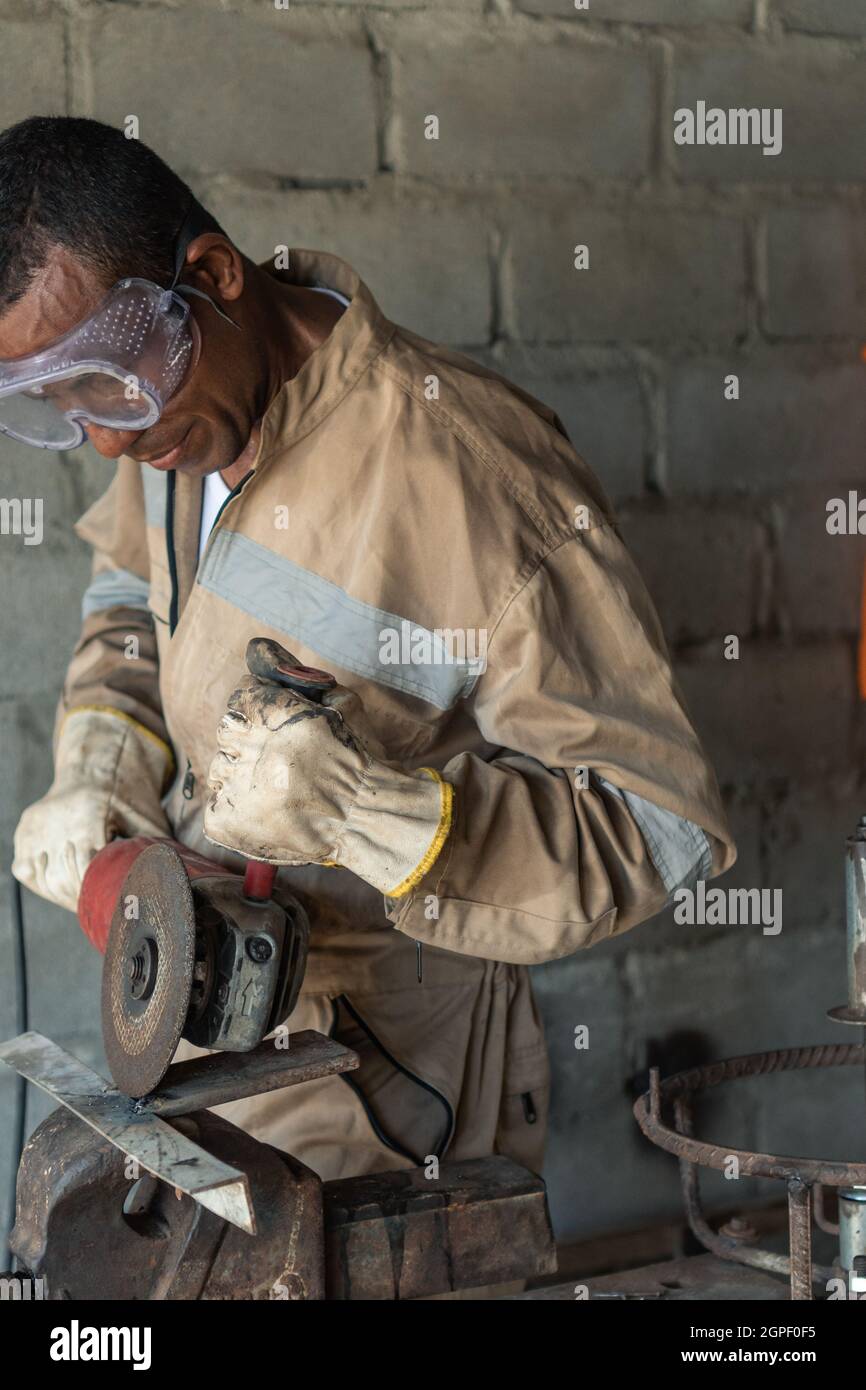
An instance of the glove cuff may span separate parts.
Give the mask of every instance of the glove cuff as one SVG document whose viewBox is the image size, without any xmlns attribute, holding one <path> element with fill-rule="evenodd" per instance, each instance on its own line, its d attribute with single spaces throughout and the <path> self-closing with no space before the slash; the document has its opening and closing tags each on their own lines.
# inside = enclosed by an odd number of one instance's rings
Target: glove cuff
<svg viewBox="0 0 866 1390">
<path fill-rule="evenodd" d="M 69 710 L 61 723 L 55 755 L 55 785 L 71 776 L 79 781 L 82 768 L 86 771 L 86 781 L 92 786 L 113 787 L 122 764 L 129 762 L 131 772 L 138 775 L 146 768 L 151 784 L 160 795 L 174 766 L 174 756 L 169 745 L 126 713 L 108 706 L 81 706 Z"/>
<path fill-rule="evenodd" d="M 430 870 L 441 852 L 451 828 L 453 789 L 434 769 L 423 768 L 411 773 L 374 760 L 366 772 L 359 794 L 334 849 L 332 863 L 349 869 L 389 898 L 401 898 L 410 892 Z"/>
</svg>

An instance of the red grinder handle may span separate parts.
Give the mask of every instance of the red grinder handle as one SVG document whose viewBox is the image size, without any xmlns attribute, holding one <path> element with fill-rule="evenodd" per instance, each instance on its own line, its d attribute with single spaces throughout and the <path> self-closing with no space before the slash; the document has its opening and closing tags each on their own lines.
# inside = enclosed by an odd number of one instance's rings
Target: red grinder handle
<svg viewBox="0 0 866 1390">
<path fill-rule="evenodd" d="M 248 860 L 246 864 L 244 875 L 244 896 L 254 901 L 267 902 L 271 898 L 277 870 L 277 866 L 259 861 Z"/>
<path fill-rule="evenodd" d="M 273 639 L 255 638 L 248 643 L 245 654 L 247 667 L 251 674 L 292 690 L 319 704 L 324 694 L 336 686 L 336 678 L 330 673 L 300 664 L 294 656 Z"/>
</svg>

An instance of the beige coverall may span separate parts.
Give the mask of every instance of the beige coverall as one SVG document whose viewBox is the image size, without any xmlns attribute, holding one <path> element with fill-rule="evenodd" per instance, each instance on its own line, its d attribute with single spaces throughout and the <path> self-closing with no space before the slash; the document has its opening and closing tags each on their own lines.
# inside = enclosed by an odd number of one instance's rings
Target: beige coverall
<svg viewBox="0 0 866 1390">
<path fill-rule="evenodd" d="M 547 1053 L 526 969 L 622 932 L 661 909 L 674 888 L 729 868 L 735 855 L 714 777 L 681 702 L 655 611 L 615 528 L 609 503 L 551 411 L 494 373 L 388 322 L 352 267 L 328 253 L 292 251 L 290 271 L 268 272 L 298 284 L 334 287 L 352 301 L 328 337 L 268 406 L 255 467 L 225 505 L 197 562 L 202 481 L 120 459 L 114 482 L 76 526 L 96 556 L 80 635 L 63 693 L 62 710 L 96 705 L 121 710 L 170 745 L 177 766 L 166 809 L 176 837 L 227 864 L 240 863 L 202 838 L 202 808 L 217 726 L 253 635 L 274 636 L 306 663 L 328 669 L 363 698 L 368 722 L 390 759 L 408 767 L 435 766 L 455 788 L 454 826 L 438 862 L 408 899 L 389 903 L 348 871 L 321 867 L 280 871 L 282 882 L 316 902 L 309 967 L 292 1026 L 332 1031 L 360 1049 L 364 1065 L 349 1082 L 339 1076 L 224 1108 L 230 1119 L 294 1153 L 327 1178 L 410 1165 L 436 1153 L 458 1159 L 502 1151 L 538 1170 L 541 1165 L 548 1101 Z M 138 638 L 138 658 L 128 660 L 130 634 Z M 417 980 L 417 942 L 422 942 L 422 983 Z"/>
</svg>

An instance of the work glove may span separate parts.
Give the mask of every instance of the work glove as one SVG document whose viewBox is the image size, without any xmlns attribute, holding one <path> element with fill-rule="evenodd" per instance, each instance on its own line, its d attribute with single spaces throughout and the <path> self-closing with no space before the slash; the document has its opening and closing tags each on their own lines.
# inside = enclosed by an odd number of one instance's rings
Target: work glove
<svg viewBox="0 0 866 1390">
<path fill-rule="evenodd" d="M 204 834 L 213 842 L 251 858 L 279 865 L 323 864 L 347 868 L 388 897 L 399 898 L 409 892 L 431 868 L 445 843 L 451 824 L 452 787 L 430 768 L 408 771 L 376 757 L 361 734 L 365 720 L 360 697 L 338 686 L 324 694 L 320 702 L 251 674 L 234 690 L 217 731 L 218 753 L 210 765 L 208 784 L 211 794 L 204 816 Z M 282 653 L 282 667 L 298 667 L 297 659 L 273 643 L 266 644 Z"/>
<path fill-rule="evenodd" d="M 55 778 L 47 794 L 23 813 L 14 836 L 13 875 L 33 892 L 71 911 L 76 911 L 83 876 L 92 858 L 113 838 L 143 834 L 161 837 L 171 834 L 159 797 L 173 758 L 168 746 L 138 723 L 117 710 L 83 708 L 69 712 L 62 725 L 55 754 Z"/>
</svg>

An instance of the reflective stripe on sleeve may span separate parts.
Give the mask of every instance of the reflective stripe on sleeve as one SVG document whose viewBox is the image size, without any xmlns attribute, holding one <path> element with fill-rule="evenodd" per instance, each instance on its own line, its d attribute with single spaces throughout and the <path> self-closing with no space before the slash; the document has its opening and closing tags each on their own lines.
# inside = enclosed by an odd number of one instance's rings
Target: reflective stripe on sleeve
<svg viewBox="0 0 866 1390">
<path fill-rule="evenodd" d="M 693 886 L 698 879 L 706 879 L 711 875 L 712 855 L 707 837 L 703 829 L 694 823 L 658 806 L 637 794 L 623 789 L 592 773 L 590 778 L 625 802 L 644 838 L 653 864 L 669 895 L 680 888 Z"/>
<path fill-rule="evenodd" d="M 82 601 L 82 621 L 95 612 L 121 606 L 146 609 L 148 605 L 149 585 L 147 581 L 127 570 L 118 569 L 104 571 L 94 576 L 84 594 Z"/>
</svg>

